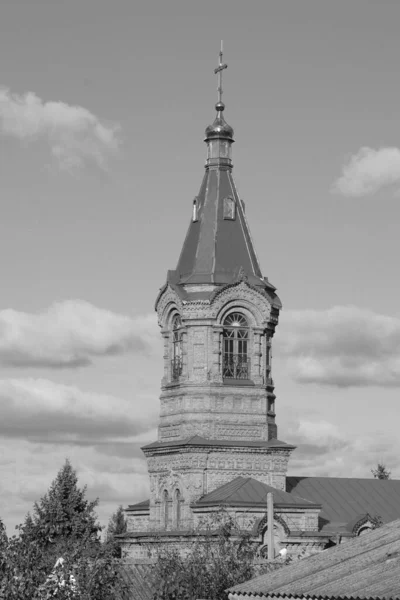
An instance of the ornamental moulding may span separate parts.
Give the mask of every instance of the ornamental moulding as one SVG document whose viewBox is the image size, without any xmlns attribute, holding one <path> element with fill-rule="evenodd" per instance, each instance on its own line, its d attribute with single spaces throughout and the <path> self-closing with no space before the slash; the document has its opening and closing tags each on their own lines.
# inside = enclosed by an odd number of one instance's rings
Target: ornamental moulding
<svg viewBox="0 0 400 600">
<path fill-rule="evenodd" d="M 282 526 L 284 530 L 286 535 L 289 536 L 290 534 L 290 530 L 286 522 L 280 515 L 275 512 L 274 513 L 273 518 L 275 522 L 276 522 Z M 258 535 L 262 534 L 265 527 L 268 523 L 268 516 L 266 513 L 256 525 L 256 531 Z"/>
<path fill-rule="evenodd" d="M 161 327 L 165 324 L 166 318 L 172 307 L 175 307 L 179 312 L 182 316 L 183 308 L 182 301 L 177 293 L 167 284 L 162 292 L 161 291 L 156 303 L 156 308 L 158 316 L 159 324 Z"/>
</svg>

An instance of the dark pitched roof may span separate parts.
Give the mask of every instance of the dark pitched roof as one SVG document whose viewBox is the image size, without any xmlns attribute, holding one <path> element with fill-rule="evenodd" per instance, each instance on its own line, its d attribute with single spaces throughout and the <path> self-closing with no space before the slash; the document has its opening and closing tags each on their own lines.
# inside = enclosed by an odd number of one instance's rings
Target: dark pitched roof
<svg viewBox="0 0 400 600">
<path fill-rule="evenodd" d="M 217 505 L 242 506 L 261 506 L 266 508 L 267 502 L 267 493 L 273 493 L 274 506 L 291 506 L 312 508 L 315 506 L 312 502 L 277 489 L 273 487 L 249 477 L 245 478 L 240 476 L 230 482 L 205 495 L 193 504 L 194 507 Z"/>
<path fill-rule="evenodd" d="M 148 499 L 137 503 L 136 503 L 132 505 L 128 505 L 127 509 L 128 508 L 130 510 L 141 510 L 148 509 L 150 505 L 150 500 Z"/>
<path fill-rule="evenodd" d="M 258 600 L 285 597 L 327 599 L 348 599 L 352 598 L 379 599 L 400 599 L 400 519 L 359 537 L 320 553 L 288 565 L 280 569 L 231 588 L 229 596 L 230 600 L 249 600 L 255 596 Z"/>
<path fill-rule="evenodd" d="M 229 440 L 223 440 L 209 439 L 196 435 L 180 440 L 176 440 L 168 442 L 154 442 L 143 447 L 142 450 L 159 448 L 184 447 L 182 446 L 199 447 L 219 446 L 234 447 L 240 447 L 265 448 L 272 447 L 293 449 L 296 447 L 294 446 L 278 440 L 260 441 L 249 441 L 239 440 L 235 441 Z"/>
<path fill-rule="evenodd" d="M 350 531 L 357 518 L 368 513 L 373 517 L 380 516 L 385 523 L 400 518 L 400 480 L 388 480 L 328 477 L 286 477 L 286 490 L 291 494 L 305 498 L 322 505 L 322 510 L 320 514 L 321 531 Z"/>
<path fill-rule="evenodd" d="M 254 248 L 242 204 L 237 192 L 230 169 L 207 169 L 197 198 L 197 221 L 191 220 L 178 263 L 176 270 L 179 275 L 179 283 L 210 283 L 223 284 L 230 283 L 237 274 L 238 270 L 242 268 L 251 282 L 259 285 L 264 283 L 259 263 Z M 236 214 L 234 219 L 224 218 L 224 200 L 227 196 L 234 200 Z"/>
</svg>

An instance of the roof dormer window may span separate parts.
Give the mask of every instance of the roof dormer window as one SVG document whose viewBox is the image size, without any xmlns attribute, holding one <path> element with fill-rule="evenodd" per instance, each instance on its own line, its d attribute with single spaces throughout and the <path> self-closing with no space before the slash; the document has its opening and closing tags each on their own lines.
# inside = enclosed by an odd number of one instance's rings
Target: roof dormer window
<svg viewBox="0 0 400 600">
<path fill-rule="evenodd" d="M 193 202 L 192 217 L 192 222 L 197 222 L 198 220 L 198 209 L 197 198 L 194 198 Z"/>
<path fill-rule="evenodd" d="M 236 206 L 235 201 L 234 199 L 230 197 L 226 197 L 223 201 L 223 216 L 224 220 L 235 220 L 236 214 Z"/>
</svg>

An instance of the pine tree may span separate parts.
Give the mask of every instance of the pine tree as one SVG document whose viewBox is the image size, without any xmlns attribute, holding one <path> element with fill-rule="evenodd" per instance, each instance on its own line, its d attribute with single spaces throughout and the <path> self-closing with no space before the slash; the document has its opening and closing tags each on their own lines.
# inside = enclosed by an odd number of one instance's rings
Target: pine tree
<svg viewBox="0 0 400 600">
<path fill-rule="evenodd" d="M 35 535 L 41 537 L 45 544 L 54 543 L 59 539 L 84 539 L 93 541 L 97 540 L 101 527 L 97 521 L 97 517 L 94 511 L 98 504 L 99 500 L 89 502 L 86 498 L 86 486 L 79 490 L 77 474 L 68 459 L 60 470 L 47 493 L 43 496 L 39 502 L 35 502 L 33 514 L 31 521 Z"/>
<path fill-rule="evenodd" d="M 121 548 L 116 539 L 115 538 L 116 535 L 125 533 L 127 530 L 127 524 L 124 512 L 122 505 L 120 505 L 115 513 L 111 516 L 107 527 L 106 536 L 106 542 L 113 544 L 113 555 L 118 558 L 121 558 Z"/>
<path fill-rule="evenodd" d="M 99 533 L 101 529 L 95 511 L 98 501 L 90 502 L 86 499 L 86 487 L 79 488 L 76 473 L 67 459 L 47 493 L 34 506 L 32 515 L 28 513 L 23 524 L 18 527 L 19 534 L 5 540 L 6 546 L 4 551 L 0 553 L 0 599 L 17 600 L 24 598 L 31 600 L 41 600 L 56 597 L 62 600 L 75 597 L 87 600 L 113 600 L 118 596 L 117 591 L 122 583 L 120 576 L 119 563 L 113 556 L 113 546 L 109 544 L 101 544 Z M 2 529 L 0 520 L 0 539 Z"/>
<path fill-rule="evenodd" d="M 387 480 L 390 479 L 391 472 L 387 470 L 385 465 L 382 463 L 378 463 L 376 468 L 375 469 L 371 469 L 371 471 L 374 477 L 375 478 L 383 480 Z"/>
</svg>

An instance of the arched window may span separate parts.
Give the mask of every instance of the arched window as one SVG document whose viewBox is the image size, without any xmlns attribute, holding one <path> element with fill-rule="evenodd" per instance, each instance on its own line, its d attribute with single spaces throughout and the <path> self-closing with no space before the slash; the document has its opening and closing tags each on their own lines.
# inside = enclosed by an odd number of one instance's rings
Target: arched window
<svg viewBox="0 0 400 600">
<path fill-rule="evenodd" d="M 163 513 L 164 527 L 166 528 L 168 527 L 169 517 L 169 498 L 168 491 L 164 489 L 163 496 Z"/>
<path fill-rule="evenodd" d="M 178 315 L 174 317 L 172 325 L 172 362 L 171 366 L 172 378 L 173 381 L 177 381 L 182 373 L 182 334 L 181 327 L 182 325 L 180 317 Z"/>
<path fill-rule="evenodd" d="M 235 312 L 228 315 L 224 321 L 223 338 L 223 378 L 230 379 L 249 379 L 250 375 L 250 363 L 248 355 L 248 346 L 249 332 L 247 320 L 241 313 Z"/>
<path fill-rule="evenodd" d="M 176 527 L 179 528 L 181 516 L 181 497 L 180 490 L 176 488 L 175 495 L 175 511 L 176 523 Z"/>
</svg>

